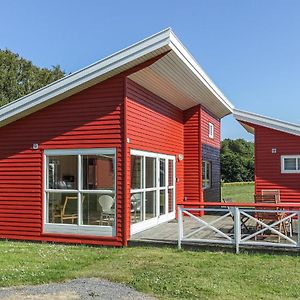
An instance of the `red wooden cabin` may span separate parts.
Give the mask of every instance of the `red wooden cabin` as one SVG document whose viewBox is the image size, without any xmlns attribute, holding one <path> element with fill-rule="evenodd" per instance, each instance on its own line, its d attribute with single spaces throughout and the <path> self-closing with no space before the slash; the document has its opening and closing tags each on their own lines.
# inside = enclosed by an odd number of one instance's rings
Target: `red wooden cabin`
<svg viewBox="0 0 300 300">
<path fill-rule="evenodd" d="M 0 238 L 121 246 L 126 245 L 131 234 L 175 218 L 176 202 L 185 200 L 200 204 L 204 201 L 220 201 L 220 119 L 232 111 L 232 105 L 208 77 L 172 32 L 167 29 L 133 45 L 16 101 L 0 109 Z"/>
<path fill-rule="evenodd" d="M 280 190 L 280 200 L 283 202 L 293 202 L 300 203 L 300 126 L 298 125 L 259 115 L 239 110 L 234 110 L 234 116 L 245 128 L 249 132 L 254 134 L 255 150 L 255 194 L 261 194 L 263 190 Z"/>
</svg>

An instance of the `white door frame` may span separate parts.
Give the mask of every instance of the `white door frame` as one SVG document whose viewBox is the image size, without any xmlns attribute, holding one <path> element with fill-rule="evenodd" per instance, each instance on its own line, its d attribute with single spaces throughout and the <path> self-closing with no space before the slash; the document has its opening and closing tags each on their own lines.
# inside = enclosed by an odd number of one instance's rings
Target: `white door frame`
<svg viewBox="0 0 300 300">
<path fill-rule="evenodd" d="M 131 189 L 130 195 L 134 193 L 143 193 L 143 196 L 148 191 L 156 191 L 156 216 L 150 219 L 145 220 L 145 210 L 143 206 L 142 211 L 143 216 L 143 221 L 135 223 L 131 225 L 131 235 L 142 231 L 150 228 L 157 225 L 171 220 L 175 218 L 175 210 L 176 188 L 176 161 L 175 156 L 158 153 L 136 150 L 132 149 L 130 152 L 131 156 L 134 155 L 143 157 L 143 184 L 143 188 L 139 189 Z M 151 157 L 156 159 L 156 186 L 153 188 L 145 188 L 145 157 Z M 165 159 L 165 187 L 160 187 L 160 159 Z M 160 215 L 160 193 L 161 189 L 165 191 L 165 213 Z M 168 164 L 169 160 L 173 161 L 173 185 L 169 187 Z M 173 210 L 169 213 L 168 203 L 169 205 L 168 196 L 169 190 L 172 190 L 173 194 Z M 144 207 L 145 205 L 144 196 L 143 197 L 142 203 Z"/>
</svg>

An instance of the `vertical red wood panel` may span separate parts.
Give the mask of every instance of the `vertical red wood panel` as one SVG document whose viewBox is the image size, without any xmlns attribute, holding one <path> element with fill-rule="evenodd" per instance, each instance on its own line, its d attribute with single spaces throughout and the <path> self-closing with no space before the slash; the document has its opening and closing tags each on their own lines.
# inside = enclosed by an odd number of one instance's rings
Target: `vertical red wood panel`
<svg viewBox="0 0 300 300">
<path fill-rule="evenodd" d="M 128 145 L 127 178 L 127 196 L 129 200 L 130 184 L 130 149 L 135 149 L 160 153 L 177 156 L 184 153 L 183 142 L 183 112 L 171 104 L 145 89 L 129 79 L 127 79 L 127 100 L 126 104 L 127 136 L 130 141 Z M 184 178 L 183 161 L 176 160 L 176 201 L 183 200 Z"/>
<path fill-rule="evenodd" d="M 122 145 L 124 118 L 123 108 L 124 94 L 124 76 L 118 76 L 94 86 L 19 120 L 0 128 L 0 238 L 6 238 L 83 243 L 110 245 L 124 245 L 123 232 L 123 179 L 124 169 L 122 151 Z M 51 234 L 42 234 L 42 202 L 43 188 L 42 181 L 43 177 L 42 170 L 43 149 L 78 149 L 80 148 L 117 148 L 117 194 L 116 198 L 117 218 L 116 237 L 112 238 L 106 237 L 92 237 Z M 39 150 L 32 150 L 32 143 L 39 143 Z"/>
<path fill-rule="evenodd" d="M 300 155 L 300 137 L 279 131 L 255 125 L 250 125 L 255 127 L 255 185 L 256 183 L 255 193 L 260 194 L 262 189 L 280 189 L 281 199 L 284 202 L 300 202 L 300 174 L 281 174 L 281 155 Z M 276 148 L 276 153 L 272 154 L 272 148 Z"/>
<path fill-rule="evenodd" d="M 200 129 L 200 106 L 195 106 L 185 111 L 184 112 L 184 184 L 184 195 L 187 201 L 201 202 L 202 198 L 201 177 L 200 167 L 201 163 L 201 152 Z"/>
<path fill-rule="evenodd" d="M 130 208 L 131 210 L 130 191 L 130 187 L 128 181 L 130 178 L 130 162 L 128 158 L 130 157 L 130 152 L 127 139 L 128 137 L 127 113 L 128 109 L 127 100 L 127 79 L 125 79 L 124 86 L 124 122 L 124 137 L 123 142 L 124 148 L 123 146 L 124 164 L 124 181 L 123 186 L 124 192 L 123 197 L 124 197 L 123 201 L 124 213 L 123 211 L 124 218 L 123 229 L 124 245 L 128 246 L 127 245 L 130 238 L 131 215 Z"/>
</svg>

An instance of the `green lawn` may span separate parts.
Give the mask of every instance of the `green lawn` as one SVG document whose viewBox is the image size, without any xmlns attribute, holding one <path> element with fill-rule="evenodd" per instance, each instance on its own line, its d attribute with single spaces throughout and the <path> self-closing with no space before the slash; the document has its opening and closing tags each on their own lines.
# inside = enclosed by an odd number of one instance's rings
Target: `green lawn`
<svg viewBox="0 0 300 300">
<path fill-rule="evenodd" d="M 246 184 L 223 184 L 222 189 L 222 198 L 227 197 L 231 198 L 236 202 L 254 202 L 254 183 L 248 183 Z"/>
<path fill-rule="evenodd" d="M 144 248 L 140 247 L 124 248 L 109 248 L 29 243 L 0 241 L 0 285 L 5 286 L 42 283 L 80 277 L 98 277 L 124 283 L 140 291 L 155 295 L 163 299 L 294 299 L 300 297 L 300 290 L 298 286 L 300 281 L 300 261 L 298 257 L 286 256 L 281 255 L 243 254 L 238 255 L 225 253 L 183 251 L 167 248 Z"/>
</svg>

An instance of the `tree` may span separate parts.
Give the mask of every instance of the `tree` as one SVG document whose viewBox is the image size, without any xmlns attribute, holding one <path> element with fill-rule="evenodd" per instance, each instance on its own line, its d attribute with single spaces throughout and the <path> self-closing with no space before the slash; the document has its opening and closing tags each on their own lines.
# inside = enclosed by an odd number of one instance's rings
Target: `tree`
<svg viewBox="0 0 300 300">
<path fill-rule="evenodd" d="M 253 142 L 248 142 L 243 139 L 238 139 L 234 140 L 228 139 L 222 140 L 221 151 L 221 177 L 224 182 L 233 182 L 254 181 L 254 146 Z"/>
<path fill-rule="evenodd" d="M 59 65 L 54 66 L 50 69 L 44 68 L 40 68 L 32 64 L 32 62 L 23 58 L 9 50 L 0 50 L 0 107 L 40 88 L 61 78 L 65 75 L 65 72 L 61 70 Z"/>
</svg>

